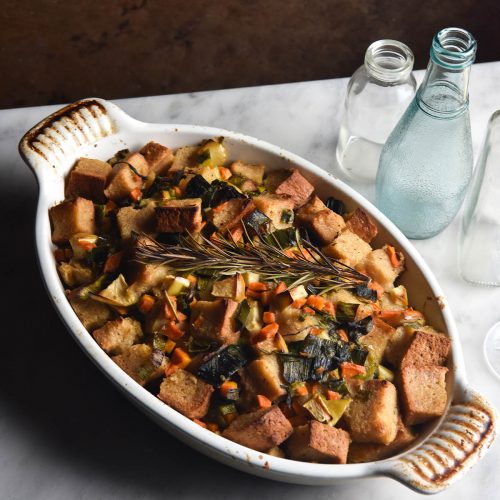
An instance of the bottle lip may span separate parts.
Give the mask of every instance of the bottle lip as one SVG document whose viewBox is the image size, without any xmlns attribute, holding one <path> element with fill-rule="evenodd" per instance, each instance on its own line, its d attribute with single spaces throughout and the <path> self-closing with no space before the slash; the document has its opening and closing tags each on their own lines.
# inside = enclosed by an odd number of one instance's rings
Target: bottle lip
<svg viewBox="0 0 500 500">
<path fill-rule="evenodd" d="M 441 30 L 434 36 L 430 52 L 431 60 L 440 66 L 451 69 L 463 69 L 473 64 L 477 49 L 477 43 L 475 39 L 469 32 L 462 28 L 450 27 Z"/>
<path fill-rule="evenodd" d="M 366 51 L 364 63 L 369 73 L 376 78 L 385 82 L 396 82 L 406 79 L 412 71 L 414 63 L 414 55 L 410 48 L 405 44 L 396 40 L 388 39 L 382 39 L 371 44 Z"/>
</svg>

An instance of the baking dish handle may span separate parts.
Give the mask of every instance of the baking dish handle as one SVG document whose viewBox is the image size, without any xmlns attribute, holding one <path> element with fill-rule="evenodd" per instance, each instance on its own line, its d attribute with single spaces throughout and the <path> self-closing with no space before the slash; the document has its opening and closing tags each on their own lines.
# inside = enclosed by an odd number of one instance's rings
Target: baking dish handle
<svg viewBox="0 0 500 500">
<path fill-rule="evenodd" d="M 462 402 L 452 404 L 440 426 L 422 443 L 416 448 L 399 457 L 382 463 L 384 475 L 392 477 L 419 492 L 429 494 L 441 491 L 460 478 L 478 462 L 492 444 L 496 436 L 498 417 L 495 409 L 487 400 L 471 388 L 466 388 L 463 392 Z"/>
</svg>

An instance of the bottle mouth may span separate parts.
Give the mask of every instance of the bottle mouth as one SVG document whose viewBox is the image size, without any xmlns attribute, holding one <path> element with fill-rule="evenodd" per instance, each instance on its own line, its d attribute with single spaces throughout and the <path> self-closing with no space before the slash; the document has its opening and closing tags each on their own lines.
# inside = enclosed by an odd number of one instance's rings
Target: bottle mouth
<svg viewBox="0 0 500 500">
<path fill-rule="evenodd" d="M 411 73 L 414 63 L 414 55 L 408 46 L 401 42 L 395 40 L 385 39 L 372 43 L 368 48 L 365 54 L 365 64 L 369 73 L 378 79 L 387 82 L 395 82 L 405 78 Z"/>
<path fill-rule="evenodd" d="M 431 49 L 431 59 L 436 63 L 446 68 L 455 69 L 462 69 L 469 66 L 474 62 L 477 48 L 477 43 L 473 36 L 466 30 L 459 28 L 445 28 L 437 33 L 433 39 Z"/>
</svg>

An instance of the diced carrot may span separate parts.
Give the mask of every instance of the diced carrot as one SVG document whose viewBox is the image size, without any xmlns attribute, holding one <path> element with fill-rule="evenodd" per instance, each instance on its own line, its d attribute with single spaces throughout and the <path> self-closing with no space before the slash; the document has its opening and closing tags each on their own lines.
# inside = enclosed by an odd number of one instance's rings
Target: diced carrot
<svg viewBox="0 0 500 500">
<path fill-rule="evenodd" d="M 307 300 L 306 298 L 300 298 L 295 300 L 294 300 L 291 305 L 294 308 L 300 309 L 301 308 L 304 306 Z"/>
<path fill-rule="evenodd" d="M 257 402 L 259 408 L 269 408 L 272 404 L 272 402 L 265 396 L 260 394 L 256 396 Z"/>
<path fill-rule="evenodd" d="M 176 311 L 177 317 L 179 322 L 183 322 L 187 320 L 187 316 L 183 313 L 179 311 Z"/>
<path fill-rule="evenodd" d="M 384 292 L 384 288 L 374 280 L 371 280 L 369 284 L 368 285 L 369 288 L 377 292 L 377 297 L 379 300 L 382 296 Z"/>
<path fill-rule="evenodd" d="M 323 310 L 323 312 L 327 313 L 333 316 L 335 315 L 335 307 L 333 303 L 329 301 L 326 301 Z"/>
<path fill-rule="evenodd" d="M 378 317 L 387 323 L 392 326 L 396 326 L 403 320 L 405 312 L 404 310 L 384 310 L 382 311 L 381 311 Z"/>
<path fill-rule="evenodd" d="M 173 310 L 169 303 L 167 301 L 164 306 L 164 313 L 166 318 L 169 319 L 175 319 L 175 315 Z M 175 309 L 176 307 L 176 297 L 174 296 L 170 296 L 168 297 L 170 301 L 170 302 Z"/>
<path fill-rule="evenodd" d="M 316 327 L 312 327 L 310 330 L 311 335 L 317 336 L 323 332 L 323 329 L 321 328 Z"/>
<path fill-rule="evenodd" d="M 96 248 L 96 244 L 84 238 L 81 238 L 77 240 L 78 247 L 79 246 L 84 250 L 87 252 L 91 251 L 92 249 Z"/>
<path fill-rule="evenodd" d="M 56 248 L 54 251 L 54 257 L 56 261 L 57 262 L 61 262 L 65 260 L 66 258 L 64 249 Z"/>
<path fill-rule="evenodd" d="M 114 272 L 117 271 L 120 265 L 122 259 L 123 253 L 123 251 L 120 251 L 113 254 L 112 254 L 106 259 L 103 271 L 106 273 Z"/>
<path fill-rule="evenodd" d="M 311 307 L 305 306 L 307 307 L 303 307 L 303 309 L 302 309 L 305 314 L 314 315 L 315 315 L 315 313 L 314 309 L 309 308 Z"/>
<path fill-rule="evenodd" d="M 219 432 L 219 427 L 217 423 L 207 423 L 207 429 L 215 433 Z"/>
<path fill-rule="evenodd" d="M 297 257 L 295 253 L 290 249 L 285 249 L 284 251 L 285 255 L 292 259 L 296 259 Z"/>
<path fill-rule="evenodd" d="M 319 394 L 321 391 L 321 387 L 319 383 L 317 382 L 313 382 L 311 385 L 311 393 L 314 395 Z"/>
<path fill-rule="evenodd" d="M 343 329 L 338 329 L 337 332 L 340 338 L 345 342 L 349 342 L 349 339 L 347 334 L 345 330 Z"/>
<path fill-rule="evenodd" d="M 385 247 L 385 249 L 389 257 L 391 264 L 394 268 L 397 268 L 400 264 L 400 262 L 397 254 L 395 248 L 389 245 Z"/>
<path fill-rule="evenodd" d="M 341 364 L 341 374 L 343 378 L 351 378 L 357 375 L 364 374 L 366 374 L 366 370 L 364 366 L 349 362 L 345 362 Z"/>
<path fill-rule="evenodd" d="M 271 291 L 265 291 L 260 294 L 260 300 L 263 306 L 264 305 L 269 305 L 273 297 L 273 292 Z"/>
<path fill-rule="evenodd" d="M 166 343 L 165 344 L 164 351 L 168 354 L 172 353 L 172 352 L 176 347 L 176 343 L 171 339 L 167 339 Z"/>
<path fill-rule="evenodd" d="M 275 336 L 279 329 L 279 324 L 275 322 L 268 324 L 262 328 L 260 332 L 261 334 L 266 336 L 266 338 L 271 338 Z"/>
<path fill-rule="evenodd" d="M 177 340 L 182 337 L 184 333 L 174 321 L 169 321 L 165 326 L 165 333 L 167 337 L 173 340 Z"/>
<path fill-rule="evenodd" d="M 316 295 L 310 295 L 307 299 L 307 304 L 312 307 L 321 311 L 322 311 L 325 306 L 325 300 L 323 297 Z"/>
<path fill-rule="evenodd" d="M 191 362 L 191 358 L 188 353 L 187 353 L 181 348 L 176 348 L 173 353 L 170 359 L 170 363 L 167 365 L 166 372 L 166 376 L 170 375 L 174 371 L 179 368 L 180 369 L 186 368 Z"/>
<path fill-rule="evenodd" d="M 260 282 L 254 282 L 248 284 L 248 289 L 254 291 L 260 292 L 265 291 L 267 291 L 269 287 L 268 286 L 266 283 Z"/>
<path fill-rule="evenodd" d="M 232 173 L 228 168 L 224 167 L 218 167 L 219 172 L 222 180 L 228 180 L 232 175 Z"/>
<path fill-rule="evenodd" d="M 263 313 L 263 322 L 266 324 L 275 323 L 276 321 L 276 317 L 275 313 L 268 311 L 267 311 Z"/>
<path fill-rule="evenodd" d="M 243 228 L 240 226 L 238 226 L 230 231 L 230 235 L 232 239 L 236 243 L 241 241 L 243 237 Z"/>
<path fill-rule="evenodd" d="M 155 299 L 151 295 L 145 294 L 140 298 L 138 305 L 138 307 L 141 313 L 145 314 L 149 312 L 153 307 L 155 303 Z"/>
<path fill-rule="evenodd" d="M 110 200 L 106 203 L 105 208 L 106 212 L 109 212 L 114 210 L 117 208 L 117 204 L 114 201 Z"/>
<path fill-rule="evenodd" d="M 262 298 L 262 293 L 257 292 L 253 290 L 247 288 L 246 292 L 246 296 L 254 299 L 259 300 Z"/>
<path fill-rule="evenodd" d="M 308 389 L 306 385 L 303 385 L 298 387 L 294 390 L 294 394 L 298 396 L 304 396 L 308 395 Z"/>
<path fill-rule="evenodd" d="M 284 282 L 280 282 L 276 288 L 274 290 L 274 294 L 277 295 L 286 291 L 287 289 L 287 287 L 285 283 Z"/>
<path fill-rule="evenodd" d="M 175 193 L 176 197 L 178 197 L 182 196 L 182 191 L 180 187 L 178 186 L 174 186 L 173 189 L 174 195 Z"/>
<path fill-rule="evenodd" d="M 190 274 L 185 278 L 189 280 L 192 285 L 195 285 L 197 283 L 198 279 L 197 277 L 192 274 Z"/>
<path fill-rule="evenodd" d="M 134 202 L 138 202 L 142 197 L 143 194 L 140 188 L 134 188 L 130 193 L 130 197 Z"/>
<path fill-rule="evenodd" d="M 196 418 L 193 418 L 193 422 L 206 429 L 207 428 L 207 424 Z"/>
<path fill-rule="evenodd" d="M 232 391 L 238 389 L 238 385 L 236 381 L 225 380 L 221 385 L 219 390 L 222 397 L 227 398 L 231 390 Z"/>
<path fill-rule="evenodd" d="M 326 396 L 327 400 L 337 400 L 341 399 L 341 395 L 338 392 L 330 390 L 327 390 L 326 392 Z"/>
</svg>

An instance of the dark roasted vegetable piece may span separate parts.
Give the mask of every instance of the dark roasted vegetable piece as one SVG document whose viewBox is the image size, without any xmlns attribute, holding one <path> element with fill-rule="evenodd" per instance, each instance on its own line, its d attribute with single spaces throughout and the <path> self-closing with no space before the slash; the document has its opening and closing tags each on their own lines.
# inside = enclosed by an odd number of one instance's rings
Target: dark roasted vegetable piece
<svg viewBox="0 0 500 500">
<path fill-rule="evenodd" d="M 291 228 L 282 229 L 274 231 L 265 235 L 264 238 L 267 243 L 271 245 L 275 246 L 279 248 L 288 248 L 297 245 L 297 241 L 296 228 L 291 227 Z"/>
<path fill-rule="evenodd" d="M 351 358 L 353 363 L 360 365 L 364 365 L 365 362 L 368 355 L 368 350 L 363 348 L 359 346 L 355 346 L 351 351 Z"/>
<path fill-rule="evenodd" d="M 329 197 L 326 202 L 326 206 L 331 210 L 340 215 L 343 215 L 345 212 L 345 206 L 343 202 L 333 197 Z"/>
<path fill-rule="evenodd" d="M 217 180 L 214 180 L 210 185 L 209 189 L 203 194 L 202 199 L 202 208 L 215 207 L 231 199 L 238 198 L 246 198 L 246 196 L 241 193 L 233 186 L 225 182 Z"/>
<path fill-rule="evenodd" d="M 189 198 L 201 198 L 210 188 L 210 182 L 206 181 L 204 177 L 200 175 L 195 175 L 189 182 L 186 187 L 184 197 Z"/>
<path fill-rule="evenodd" d="M 288 384 L 291 384 L 295 382 L 303 382 L 309 380 L 312 366 L 313 360 L 310 358 L 287 354 L 288 355 L 280 355 L 283 366 L 283 377 Z"/>
<path fill-rule="evenodd" d="M 342 328 L 346 331 L 351 342 L 358 342 L 360 337 L 368 333 L 372 329 L 373 325 L 373 317 L 369 316 L 359 321 L 349 322 L 342 324 Z"/>
<path fill-rule="evenodd" d="M 198 376 L 217 387 L 226 379 L 248 363 L 249 359 L 248 352 L 243 346 L 233 345 L 229 345 L 220 349 L 208 357 L 200 366 L 197 372 Z"/>
<path fill-rule="evenodd" d="M 262 212 L 257 209 L 251 213 L 244 219 L 244 223 L 246 228 L 251 228 L 256 234 L 260 234 L 263 232 L 267 233 L 270 221 L 270 218 Z"/>
<path fill-rule="evenodd" d="M 368 287 L 368 286 L 364 284 L 356 287 L 354 290 L 355 295 L 361 298 L 375 302 L 377 299 L 377 292 L 374 290 Z"/>
<path fill-rule="evenodd" d="M 338 302 L 336 305 L 336 318 L 339 323 L 346 323 L 354 321 L 359 304 L 354 303 Z"/>
<path fill-rule="evenodd" d="M 173 245 L 178 245 L 180 242 L 181 233 L 159 233 L 156 238 L 157 241 L 164 244 Z"/>
</svg>

